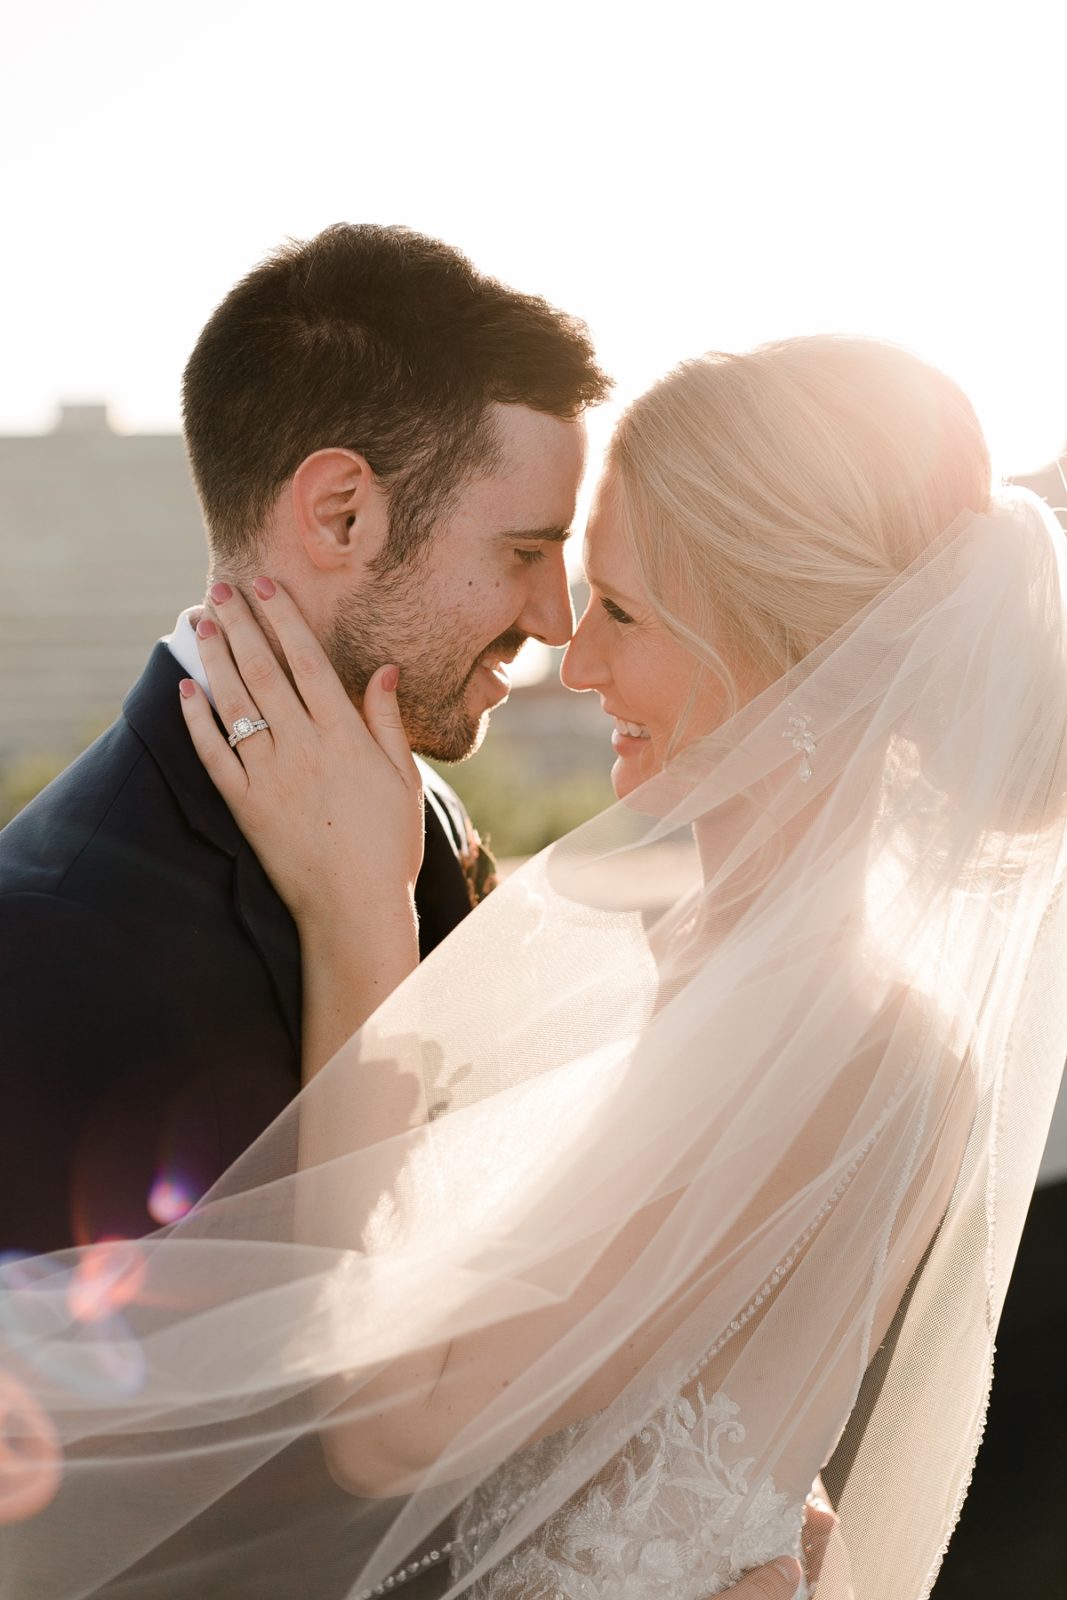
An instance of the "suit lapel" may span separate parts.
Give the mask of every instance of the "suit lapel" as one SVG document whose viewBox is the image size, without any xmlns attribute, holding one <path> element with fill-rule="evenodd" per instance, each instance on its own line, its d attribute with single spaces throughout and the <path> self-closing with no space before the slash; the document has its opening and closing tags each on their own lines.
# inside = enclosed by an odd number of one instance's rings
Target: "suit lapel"
<svg viewBox="0 0 1067 1600">
<path fill-rule="evenodd" d="M 301 977 L 299 941 L 295 924 L 196 755 L 179 709 L 177 684 L 185 672 L 164 643 L 158 643 L 141 678 L 128 695 L 123 707 L 125 718 L 149 750 L 191 830 L 233 861 L 234 912 L 258 951 L 267 970 L 295 1049 L 299 1052 L 301 1032 Z"/>
<path fill-rule="evenodd" d="M 233 859 L 245 843 L 234 819 L 203 768 L 195 752 L 179 708 L 178 682 L 186 674 L 164 642 L 157 643 L 142 675 L 126 697 L 122 708 L 127 721 L 149 750 L 192 831 Z"/>
</svg>

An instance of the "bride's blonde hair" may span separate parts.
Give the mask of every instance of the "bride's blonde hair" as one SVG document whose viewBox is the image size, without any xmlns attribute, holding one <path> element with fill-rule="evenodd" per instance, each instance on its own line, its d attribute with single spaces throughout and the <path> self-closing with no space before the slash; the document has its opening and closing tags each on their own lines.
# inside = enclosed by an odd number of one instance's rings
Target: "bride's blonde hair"
<svg viewBox="0 0 1067 1600">
<path fill-rule="evenodd" d="M 953 381 L 906 350 L 871 339 L 815 336 L 770 343 L 744 354 L 709 353 L 675 368 L 628 408 L 615 431 L 607 464 L 631 550 L 657 611 L 669 629 L 723 680 L 732 709 L 736 708 L 739 670 L 757 684 L 776 680 L 860 611 L 965 509 L 981 513 L 990 507 L 991 471 L 988 449 L 972 405 Z"/>
</svg>

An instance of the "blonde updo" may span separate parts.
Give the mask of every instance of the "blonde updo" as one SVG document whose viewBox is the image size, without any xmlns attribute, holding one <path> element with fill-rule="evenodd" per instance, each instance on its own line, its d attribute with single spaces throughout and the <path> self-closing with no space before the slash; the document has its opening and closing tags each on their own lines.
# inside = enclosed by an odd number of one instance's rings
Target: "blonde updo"
<svg viewBox="0 0 1067 1600">
<path fill-rule="evenodd" d="M 670 631 L 722 678 L 736 706 L 739 673 L 753 686 L 779 678 L 863 608 L 963 511 L 986 512 L 992 491 L 989 452 L 973 407 L 953 381 L 904 349 L 873 340 L 820 336 L 781 340 L 742 354 L 710 353 L 678 366 L 628 408 L 609 447 L 608 467 L 630 546 L 655 607 Z"/>
</svg>

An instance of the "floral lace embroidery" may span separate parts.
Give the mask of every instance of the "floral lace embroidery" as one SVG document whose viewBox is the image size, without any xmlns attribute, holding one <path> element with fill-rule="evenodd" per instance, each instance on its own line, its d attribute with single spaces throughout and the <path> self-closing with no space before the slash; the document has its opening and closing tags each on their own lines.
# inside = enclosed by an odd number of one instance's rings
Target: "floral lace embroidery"
<svg viewBox="0 0 1067 1600">
<path fill-rule="evenodd" d="M 755 1458 L 741 1454 L 747 1436 L 736 1404 L 720 1391 L 707 1397 L 702 1383 L 668 1400 L 623 1452 L 531 1538 L 494 1566 L 470 1591 L 479 1600 L 697 1600 L 723 1590 L 754 1566 L 784 1554 L 799 1554 L 804 1502 L 792 1502 L 767 1478 L 750 1490 L 747 1476 Z M 469 1571 L 486 1548 L 485 1530 L 506 1520 L 507 1510 L 531 1481 L 542 1481 L 574 1443 L 579 1424 L 515 1456 L 459 1510 L 451 1557 L 453 1579 Z"/>
</svg>

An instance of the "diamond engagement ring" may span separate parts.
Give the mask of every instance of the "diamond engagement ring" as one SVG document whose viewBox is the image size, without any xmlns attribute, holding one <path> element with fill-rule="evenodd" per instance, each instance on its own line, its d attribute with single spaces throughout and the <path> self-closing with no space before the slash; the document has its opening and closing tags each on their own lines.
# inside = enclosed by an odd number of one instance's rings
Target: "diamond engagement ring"
<svg viewBox="0 0 1067 1600">
<path fill-rule="evenodd" d="M 269 731 L 269 723 L 263 719 L 253 720 L 247 717 L 240 717 L 232 725 L 233 730 L 227 741 L 232 749 L 241 741 L 260 731 Z"/>
</svg>

